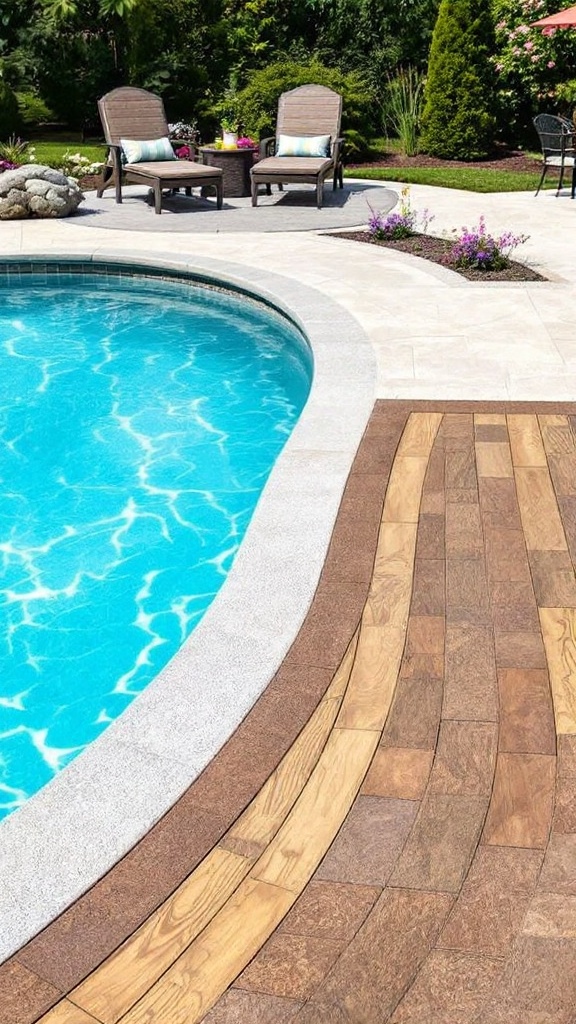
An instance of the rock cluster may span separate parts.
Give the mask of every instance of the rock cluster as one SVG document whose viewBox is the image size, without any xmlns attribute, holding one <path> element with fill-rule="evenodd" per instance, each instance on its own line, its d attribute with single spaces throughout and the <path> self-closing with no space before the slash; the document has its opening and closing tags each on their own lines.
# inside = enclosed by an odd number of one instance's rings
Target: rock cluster
<svg viewBox="0 0 576 1024">
<path fill-rule="evenodd" d="M 78 206 L 84 200 L 84 195 L 76 183 L 57 170 L 41 164 L 27 164 L 17 168 L 0 173 L 0 219 L 19 219 L 33 217 L 46 218 L 67 216 L 75 212 Z"/>
</svg>

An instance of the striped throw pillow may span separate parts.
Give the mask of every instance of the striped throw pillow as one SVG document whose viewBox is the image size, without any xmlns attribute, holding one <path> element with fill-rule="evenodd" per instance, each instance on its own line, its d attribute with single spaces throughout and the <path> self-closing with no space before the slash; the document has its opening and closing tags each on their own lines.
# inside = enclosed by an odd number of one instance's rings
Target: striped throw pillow
<svg viewBox="0 0 576 1024">
<path fill-rule="evenodd" d="M 320 157 L 324 158 L 330 156 L 330 145 L 331 137 L 328 135 L 309 137 L 295 137 L 280 134 L 277 139 L 276 152 L 276 156 L 281 157 L 285 156 L 300 157 Z"/>
<path fill-rule="evenodd" d="M 132 164 L 143 162 L 151 162 L 175 160 L 177 159 L 169 139 L 165 137 L 154 140 L 135 140 L 121 139 L 120 142 L 125 163 Z"/>
</svg>

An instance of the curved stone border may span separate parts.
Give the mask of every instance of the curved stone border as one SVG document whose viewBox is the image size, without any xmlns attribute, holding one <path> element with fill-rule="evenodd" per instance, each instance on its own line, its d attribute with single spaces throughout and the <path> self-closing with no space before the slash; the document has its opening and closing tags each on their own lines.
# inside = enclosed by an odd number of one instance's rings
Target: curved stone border
<svg viewBox="0 0 576 1024">
<path fill-rule="evenodd" d="M 266 485 L 229 578 L 189 640 L 148 688 L 107 731 L 67 768 L 0 826 L 3 870 L 0 916 L 3 922 L 0 959 L 7 957 L 65 908 L 116 862 L 170 807 L 216 753 L 264 689 L 286 653 L 305 616 L 321 570 L 348 471 L 373 406 L 376 369 L 371 345 L 356 320 L 316 291 L 275 275 L 212 259 L 178 259 L 170 254 L 156 254 L 152 260 L 134 259 L 127 254 L 101 249 L 68 257 L 34 256 L 29 261 L 40 264 L 83 261 L 188 272 L 193 279 L 232 286 L 285 312 L 305 333 L 314 354 L 315 373 L 309 400 Z M 27 262 L 23 257 L 2 262 Z"/>
</svg>

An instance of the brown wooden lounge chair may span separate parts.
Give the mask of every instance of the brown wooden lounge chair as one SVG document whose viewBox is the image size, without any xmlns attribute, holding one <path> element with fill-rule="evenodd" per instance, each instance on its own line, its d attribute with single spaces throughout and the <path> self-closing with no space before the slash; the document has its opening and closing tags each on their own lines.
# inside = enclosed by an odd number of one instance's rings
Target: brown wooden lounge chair
<svg viewBox="0 0 576 1024">
<path fill-rule="evenodd" d="M 223 194 L 222 171 L 190 160 L 165 160 L 122 164 L 122 154 L 121 139 L 139 141 L 157 140 L 169 137 L 169 130 L 161 97 L 143 89 L 134 87 L 119 87 L 104 95 L 97 103 L 110 155 L 97 196 L 101 197 L 106 188 L 115 186 L 117 204 L 122 202 L 122 171 L 127 183 L 143 184 L 153 189 L 156 215 L 161 213 L 162 190 L 184 188 L 190 196 L 192 187 L 215 187 L 218 210 L 222 207 Z"/>
<path fill-rule="evenodd" d="M 339 138 L 342 104 L 342 97 L 330 89 L 317 85 L 309 84 L 284 93 L 279 98 L 276 137 L 261 141 L 261 159 L 251 169 L 252 206 L 257 206 L 259 184 L 265 184 L 270 195 L 272 184 L 295 183 L 311 183 L 316 185 L 317 206 L 321 209 L 324 180 L 331 174 L 333 178 L 333 189 L 344 187 L 341 157 L 343 140 Z M 280 136 L 303 140 L 325 136 L 330 137 L 326 155 L 311 156 L 297 155 L 281 155 Z M 298 151 L 298 145 L 284 147 Z"/>
</svg>

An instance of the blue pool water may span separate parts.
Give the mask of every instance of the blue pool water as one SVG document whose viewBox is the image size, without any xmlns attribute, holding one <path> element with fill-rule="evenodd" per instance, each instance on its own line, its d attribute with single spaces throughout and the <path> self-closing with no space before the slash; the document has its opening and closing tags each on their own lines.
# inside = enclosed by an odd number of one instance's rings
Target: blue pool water
<svg viewBox="0 0 576 1024">
<path fill-rule="evenodd" d="M 225 579 L 264 484 L 307 399 L 311 378 L 310 352 L 297 332 L 282 318 L 245 299 L 216 291 L 148 279 L 81 279 L 72 275 L 55 286 L 32 275 L 25 287 L 0 288 L 0 818 L 19 806 L 106 728 L 169 660 L 198 622 Z"/>
</svg>

